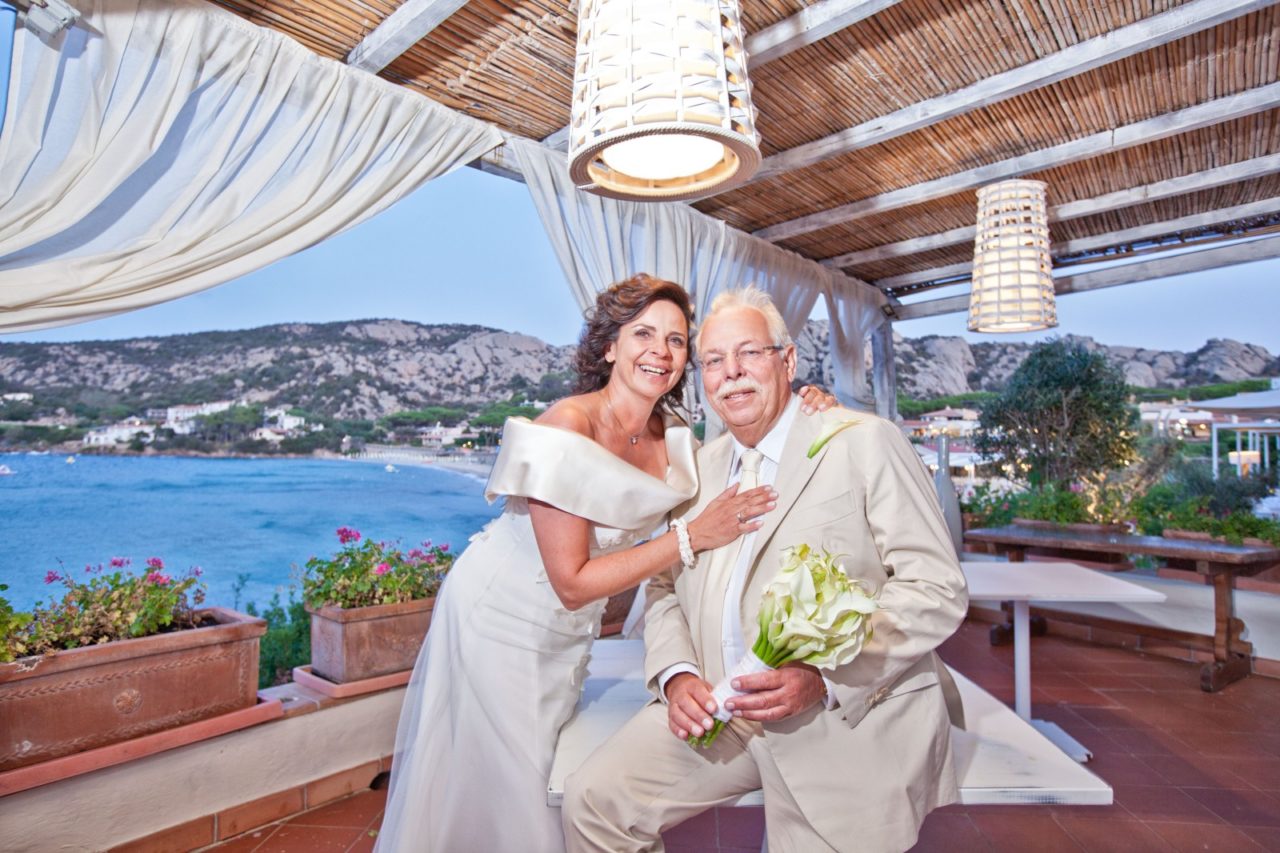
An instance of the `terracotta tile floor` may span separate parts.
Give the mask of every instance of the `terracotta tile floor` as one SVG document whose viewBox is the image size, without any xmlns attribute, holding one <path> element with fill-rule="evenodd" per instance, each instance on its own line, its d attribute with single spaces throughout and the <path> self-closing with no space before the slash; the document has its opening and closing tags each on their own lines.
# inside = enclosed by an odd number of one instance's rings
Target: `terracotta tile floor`
<svg viewBox="0 0 1280 853">
<path fill-rule="evenodd" d="M 916 851 L 1101 851 L 1105 853 L 1128 851 L 1280 851 L 1280 680 L 1254 676 L 1213 695 L 1199 691 L 1198 666 L 1057 637 L 1037 637 L 1033 642 L 1034 715 L 1056 721 L 1095 753 L 1089 767 L 1114 787 L 1115 803 L 1107 807 L 1010 806 L 949 807 L 932 813 L 925 825 Z M 367 791 L 264 828 L 210 849 L 262 853 L 326 850 L 355 851 L 371 850 L 386 791 Z M 764 828 L 760 809 L 716 809 L 687 822 L 665 834 L 669 853 L 757 853 Z M 986 624 L 968 623 L 942 649 L 943 658 L 997 697 L 1012 704 L 1012 648 L 988 645 Z"/>
</svg>

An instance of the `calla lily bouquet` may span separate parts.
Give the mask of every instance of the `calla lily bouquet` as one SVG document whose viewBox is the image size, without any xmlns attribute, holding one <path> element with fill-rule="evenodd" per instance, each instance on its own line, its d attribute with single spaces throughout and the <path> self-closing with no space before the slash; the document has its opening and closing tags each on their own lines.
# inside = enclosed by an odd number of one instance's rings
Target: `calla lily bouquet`
<svg viewBox="0 0 1280 853">
<path fill-rule="evenodd" d="M 836 668 L 854 659 L 872 633 L 870 617 L 879 607 L 862 582 L 850 579 L 834 555 L 803 544 L 786 549 L 780 570 L 763 592 L 758 616 L 759 633 L 753 647 L 712 692 L 717 705 L 716 721 L 711 730 L 700 737 L 689 737 L 689 744 L 704 747 L 712 743 L 732 716 L 723 709 L 726 699 L 741 694 L 731 688 L 731 680 L 742 675 L 776 669 L 789 662 L 803 662 L 819 668 Z"/>
</svg>

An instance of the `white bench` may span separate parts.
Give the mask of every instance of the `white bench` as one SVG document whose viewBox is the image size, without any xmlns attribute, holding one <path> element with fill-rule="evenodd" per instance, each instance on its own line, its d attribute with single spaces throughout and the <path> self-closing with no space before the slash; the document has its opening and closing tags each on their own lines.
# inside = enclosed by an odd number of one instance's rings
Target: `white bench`
<svg viewBox="0 0 1280 853">
<path fill-rule="evenodd" d="M 1070 757 L 1009 708 L 962 675 L 952 670 L 964 704 L 966 730 L 952 729 L 952 745 L 962 804 L 1022 804 L 1109 805 L 1112 801 L 1112 787 Z M 548 785 L 548 806 L 560 807 L 565 779 L 604 741 L 652 698 L 643 685 L 643 642 L 638 640 L 600 640 L 593 647 L 589 673 L 576 714 L 562 729 Z M 756 790 L 737 799 L 732 805 L 763 805 L 763 794 Z"/>
</svg>

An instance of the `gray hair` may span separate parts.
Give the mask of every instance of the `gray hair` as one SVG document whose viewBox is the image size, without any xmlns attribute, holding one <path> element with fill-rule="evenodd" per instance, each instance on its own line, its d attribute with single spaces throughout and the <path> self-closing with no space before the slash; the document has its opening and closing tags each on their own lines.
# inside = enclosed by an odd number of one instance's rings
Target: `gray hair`
<svg viewBox="0 0 1280 853">
<path fill-rule="evenodd" d="M 734 308 L 751 308 L 757 310 L 764 316 L 773 344 L 779 346 L 789 346 L 793 342 L 782 316 L 769 295 L 753 285 L 748 285 L 744 288 L 721 291 L 714 299 L 707 315 L 699 325 L 696 344 L 697 351 L 701 353 L 703 332 L 709 319 L 722 311 Z"/>
</svg>

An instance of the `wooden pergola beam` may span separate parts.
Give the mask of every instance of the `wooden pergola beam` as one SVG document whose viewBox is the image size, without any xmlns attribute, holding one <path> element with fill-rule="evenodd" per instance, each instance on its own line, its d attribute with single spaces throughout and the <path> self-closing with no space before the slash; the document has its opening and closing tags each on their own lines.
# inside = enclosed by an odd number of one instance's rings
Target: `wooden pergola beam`
<svg viewBox="0 0 1280 853">
<path fill-rule="evenodd" d="M 1055 291 L 1058 296 L 1110 287 L 1172 277 L 1256 261 L 1280 258 L 1280 236 L 1272 236 L 1193 252 L 1180 253 L 1129 264 L 1055 277 Z M 957 296 L 911 303 L 896 310 L 898 321 L 968 311 L 969 295 Z"/>
<path fill-rule="evenodd" d="M 1280 213 L 1280 196 L 1253 202 L 1189 215 L 1177 218 L 1053 244 L 1051 248 L 1055 258 L 1089 251 L 1105 249 L 1235 221 Z M 875 280 L 874 285 L 885 290 L 969 274 L 972 263 L 967 261 Z"/>
<path fill-rule="evenodd" d="M 1047 211 L 1050 222 L 1063 221 L 1213 188 L 1280 172 L 1280 154 L 1272 154 L 1150 184 L 1109 193 L 1052 207 Z M 833 268 L 841 268 L 914 254 L 974 240 L 976 232 L 975 226 L 964 226 L 948 231 L 873 247 L 826 259 L 822 263 Z"/>
<path fill-rule="evenodd" d="M 747 37 L 744 45 L 748 58 L 748 69 L 757 68 L 825 38 L 897 4 L 902 0 L 819 0 L 792 16 Z M 541 143 L 556 150 L 567 151 L 569 130 L 566 126 L 545 137 Z"/>
<path fill-rule="evenodd" d="M 779 241 L 969 190 L 994 182 L 1050 169 L 1250 115 L 1280 106 L 1280 81 L 1078 139 L 1022 155 L 885 193 L 759 229 L 753 235 L 772 241 Z"/>
<path fill-rule="evenodd" d="M 465 4 L 468 0 L 406 0 L 403 4 L 399 7 L 352 49 L 346 58 L 346 64 L 376 74 L 431 32 Z"/>
<path fill-rule="evenodd" d="M 1197 0 L 1077 44 L 1027 64 L 984 79 L 954 92 L 923 101 L 765 158 L 752 182 L 805 167 L 856 150 L 865 148 L 1060 81 L 1171 42 L 1275 3 L 1276 0 Z"/>
<path fill-rule="evenodd" d="M 809 6 L 792 16 L 747 37 L 744 44 L 748 57 L 748 69 L 761 66 L 823 39 L 897 4 L 901 0 L 824 0 Z"/>
</svg>

